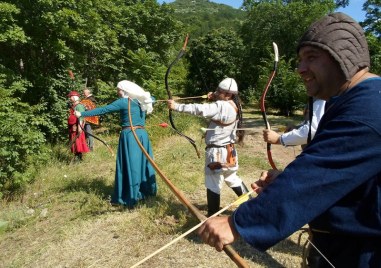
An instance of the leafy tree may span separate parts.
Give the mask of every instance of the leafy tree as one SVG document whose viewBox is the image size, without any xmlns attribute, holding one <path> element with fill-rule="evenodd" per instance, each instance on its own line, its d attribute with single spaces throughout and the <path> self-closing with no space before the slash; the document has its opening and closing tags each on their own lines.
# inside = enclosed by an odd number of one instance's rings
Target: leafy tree
<svg viewBox="0 0 381 268">
<path fill-rule="evenodd" d="M 360 23 L 365 29 L 369 46 L 370 53 L 371 59 L 371 64 L 372 68 L 371 71 L 378 74 L 381 74 L 381 19 L 380 21 L 381 13 L 381 0 L 368 0 L 364 3 L 363 8 L 366 12 L 366 17 L 365 21 Z"/>
<path fill-rule="evenodd" d="M 19 123 L 20 127 L 4 133 L 7 137 L 9 143 L 2 147 L 2 171 L 0 180 L 6 177 L 12 181 L 13 176 L 25 173 L 32 161 L 23 161 L 32 155 L 36 159 L 44 154 L 37 149 L 41 141 L 55 142 L 67 139 L 67 93 L 71 90 L 81 90 L 86 83 L 97 95 L 99 86 L 110 85 L 112 89 L 103 91 L 101 95 L 105 101 L 116 97 L 114 86 L 118 80 L 127 79 L 135 81 L 154 93 L 164 92 L 164 73 L 168 60 L 172 55 L 172 45 L 182 38 L 178 31 L 179 24 L 172 17 L 173 10 L 168 6 L 161 6 L 154 0 L 110 0 L 106 1 L 94 0 L 85 1 L 73 0 L 41 0 L 37 1 L 7 0 L 0 3 L 1 20 L 0 47 L 2 52 L 0 56 L 1 73 L 3 82 L 1 90 L 5 92 L 16 85 L 22 85 L 23 90 L 13 90 L 6 98 L 5 105 L 1 107 L 4 115 L 14 109 L 12 114 L 1 118 L 8 127 L 10 118 Z M 21 145 L 23 157 L 19 157 L 19 152 L 12 152 L 12 144 L 19 151 L 17 142 L 20 138 L 27 143 Z M 68 69 L 74 73 L 74 80 L 68 74 Z M 21 135 L 31 134 L 30 139 Z M 102 96 L 104 92 L 110 96 Z M 32 142 L 33 137 L 37 143 Z M 26 116 L 22 112 L 24 108 Z"/>
<path fill-rule="evenodd" d="M 367 39 L 370 53 L 371 63 L 371 72 L 381 75 L 381 48 L 380 39 L 371 34 L 367 34 Z"/>
<path fill-rule="evenodd" d="M 9 0 L 2 3 L 9 11 L 4 22 L 0 22 L 2 28 L 13 30 L 12 35 L 18 36 L 24 42 L 0 42 L 0 47 L 4 53 L 0 57 L 5 67 L 20 75 L 24 79 L 29 82 L 28 89 L 24 95 L 20 96 L 21 100 L 34 105 L 42 101 L 47 103 L 47 108 L 50 112 L 47 119 L 50 123 L 51 129 L 43 129 L 49 140 L 53 141 L 59 137 L 67 137 L 57 134 L 66 132 L 66 124 L 61 118 L 66 118 L 66 95 L 69 90 L 76 89 L 80 91 L 86 83 L 97 94 L 98 89 L 97 82 L 102 81 L 114 83 L 122 79 L 129 79 L 140 83 L 149 90 L 160 88 L 164 91 L 162 70 L 164 70 L 172 45 L 180 38 L 177 33 L 178 25 L 171 15 L 173 11 L 169 6 L 161 6 L 154 0 L 139 1 L 133 0 L 126 1 L 122 0 L 108 1 L 93 0 L 85 1 L 71 0 L 67 1 L 55 0 L 26 1 L 21 0 Z M 75 81 L 71 80 L 67 72 L 69 68 L 75 75 Z M 11 34 L 5 32 L 3 40 L 6 36 Z"/>
<path fill-rule="evenodd" d="M 240 85 L 239 77 L 241 70 L 239 67 L 241 66 L 241 56 L 244 48 L 241 40 L 237 33 L 229 29 L 221 28 L 212 31 L 206 35 L 194 41 L 191 46 L 189 60 L 189 82 L 187 94 L 192 95 L 205 94 L 207 91 L 214 90 L 222 79 L 226 77 L 234 77 L 237 81 L 238 85 Z"/>
<path fill-rule="evenodd" d="M 381 15 L 381 1 L 379 0 L 367 0 L 364 4 L 362 9 L 366 11 L 365 20 L 364 22 L 360 23 L 366 30 L 368 33 L 372 33 L 373 34 L 379 39 L 381 39 L 381 19 L 380 21 Z"/>
<path fill-rule="evenodd" d="M 232 29 L 230 30 L 238 31 L 245 17 L 245 12 L 239 9 L 235 9 L 227 5 L 214 3 L 207 0 L 195 0 L 191 1 L 187 0 L 177 0 L 167 5 L 171 6 L 175 10 L 174 15 L 175 18 L 183 23 L 183 26 L 190 35 L 192 39 L 196 39 L 207 34 L 214 29 L 223 28 Z"/>
<path fill-rule="evenodd" d="M 274 108 L 278 109 L 280 114 L 288 116 L 293 114 L 297 110 L 301 109 L 307 101 L 307 97 L 305 87 L 301 82 L 299 74 L 292 68 L 293 64 L 293 58 L 287 61 L 285 58 L 281 58 L 278 64 L 278 69 L 275 77 L 274 78 L 272 87 L 269 89 L 265 100 L 268 108 Z M 261 65 L 257 88 L 261 89 L 263 91 L 273 67 L 273 60 L 267 59 Z M 259 99 L 263 92 L 256 91 L 254 95 Z"/>
<path fill-rule="evenodd" d="M 243 83 L 243 88 L 252 88 L 257 99 L 263 89 L 261 86 L 264 82 L 261 77 L 267 77 L 268 75 L 263 76 L 263 69 L 260 63 L 267 63 L 269 58 L 273 58 L 271 48 L 273 42 L 278 44 L 280 56 L 283 57 L 289 71 L 283 73 L 293 73 L 296 66 L 296 46 L 299 39 L 309 25 L 318 18 L 329 12 L 334 10 L 335 5 L 334 0 L 316 1 L 291 1 L 288 3 L 276 0 L 272 1 L 245 1 L 244 6 L 248 13 L 247 19 L 243 25 L 241 31 L 241 36 L 246 47 L 243 59 L 244 66 L 241 67 L 242 71 L 240 79 Z M 279 95 L 282 99 L 273 102 L 280 104 L 286 100 L 289 103 L 281 104 L 287 108 L 282 107 L 276 107 L 288 114 L 299 107 L 300 105 L 290 98 Z M 287 88 L 287 83 L 283 84 L 284 80 L 274 80 L 274 87 L 283 88 L 282 92 L 286 92 L 301 88 L 293 84 L 293 88 Z"/>
<path fill-rule="evenodd" d="M 37 166 L 42 161 L 46 161 L 47 155 L 44 145 L 45 141 L 44 135 L 39 130 L 39 126 L 45 124 L 44 116 L 34 116 L 44 112 L 44 105 L 38 105 L 31 106 L 21 101 L 13 95 L 18 95 L 26 90 L 26 84 L 22 82 L 14 82 L 7 86 L 6 83 L 5 75 L 0 75 L 0 97 L 2 101 L 0 108 L 0 120 L 1 124 L 0 133 L 0 197 L 17 189 L 33 178 L 32 167 Z"/>
<path fill-rule="evenodd" d="M 272 3 L 270 2 L 275 2 L 272 0 L 244 0 L 242 5 L 243 9 L 249 10 L 255 5 L 258 3 L 267 2 Z M 317 2 L 316 0 L 301 0 L 297 1 L 293 0 L 283 0 L 277 2 L 284 4 L 289 4 L 293 2 L 301 2 L 304 4 L 313 4 Z M 334 1 L 336 8 L 342 7 L 345 7 L 349 5 L 349 0 L 336 0 Z M 322 1 L 323 3 L 324 5 L 324 1 Z"/>
</svg>

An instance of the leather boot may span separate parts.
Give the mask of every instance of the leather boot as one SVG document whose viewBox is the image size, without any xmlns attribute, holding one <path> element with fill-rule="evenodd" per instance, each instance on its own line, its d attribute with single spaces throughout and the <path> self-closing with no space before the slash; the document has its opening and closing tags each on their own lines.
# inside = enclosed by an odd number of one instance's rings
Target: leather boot
<svg viewBox="0 0 381 268">
<path fill-rule="evenodd" d="M 208 213 L 208 217 L 212 216 L 214 214 L 220 210 L 220 194 L 215 193 L 212 191 L 208 189 L 207 190 L 207 197 Z"/>
<path fill-rule="evenodd" d="M 236 187 L 232 187 L 233 191 L 235 192 L 238 197 L 248 192 L 249 192 L 247 188 L 243 182 L 242 182 L 241 186 Z"/>
</svg>

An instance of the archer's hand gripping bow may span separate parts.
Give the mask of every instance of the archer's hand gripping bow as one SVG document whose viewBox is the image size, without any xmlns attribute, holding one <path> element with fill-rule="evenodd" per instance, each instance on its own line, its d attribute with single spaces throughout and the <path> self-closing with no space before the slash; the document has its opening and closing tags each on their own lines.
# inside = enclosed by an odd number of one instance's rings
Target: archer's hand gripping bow
<svg viewBox="0 0 381 268">
<path fill-rule="evenodd" d="M 169 88 L 168 81 L 169 74 L 173 65 L 179 61 L 181 57 L 185 54 L 185 50 L 188 42 L 188 36 L 189 38 L 188 34 L 185 39 L 185 41 L 182 48 L 179 52 L 176 58 L 169 66 L 166 72 L 165 77 L 165 85 L 168 96 L 168 99 L 172 100 L 172 95 Z M 176 132 L 176 133 L 185 138 L 190 142 L 196 151 L 198 158 L 201 158 L 200 153 L 196 145 L 195 141 L 178 130 L 175 125 L 174 122 L 172 115 L 172 111 L 173 110 L 169 109 L 169 120 L 172 127 Z"/>
<path fill-rule="evenodd" d="M 276 73 L 279 59 L 278 48 L 277 44 L 273 42 L 274 56 L 274 64 L 273 69 L 271 73 L 260 100 L 260 107 L 262 115 L 266 128 L 266 129 L 270 129 L 270 125 L 268 120 L 267 117 L 265 107 L 265 98 L 270 85 Z M 268 160 L 270 164 L 273 169 L 277 170 L 277 169 L 274 162 L 272 158 L 271 149 L 271 144 L 267 142 L 267 154 Z"/>
</svg>

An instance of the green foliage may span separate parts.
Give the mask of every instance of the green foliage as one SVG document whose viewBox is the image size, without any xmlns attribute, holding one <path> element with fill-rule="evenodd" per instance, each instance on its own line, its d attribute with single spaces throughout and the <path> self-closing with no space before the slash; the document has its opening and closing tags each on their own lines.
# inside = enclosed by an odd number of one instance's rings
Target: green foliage
<svg viewBox="0 0 381 268">
<path fill-rule="evenodd" d="M 295 111 L 299 110 L 303 107 L 307 100 L 306 92 L 304 86 L 300 81 L 300 76 L 294 71 L 292 60 L 287 61 L 283 56 L 278 63 L 278 66 L 276 74 L 267 92 L 265 101 L 267 109 L 277 109 L 281 115 L 288 116 L 293 115 Z M 260 63 L 258 85 L 257 83 L 257 88 L 262 90 L 256 90 L 250 87 L 249 92 L 245 92 L 246 101 L 259 102 L 274 66 L 273 58 L 262 59 Z"/>
<path fill-rule="evenodd" d="M 205 0 L 198 0 L 194 1 L 184 0 L 176 0 L 175 2 L 168 4 L 175 9 L 174 16 L 175 18 L 183 23 L 183 26 L 190 35 L 191 39 L 197 39 L 207 34 L 214 29 L 224 28 L 238 31 L 243 21 L 246 14 L 241 10 L 232 8 L 232 7 L 222 4 L 218 4 Z"/>
<path fill-rule="evenodd" d="M 369 33 L 373 33 L 380 41 L 381 37 L 381 19 L 380 21 L 381 13 L 381 2 L 378 0 L 366 0 L 363 6 L 363 10 L 366 11 L 366 16 L 365 21 L 360 23 L 366 30 Z"/>
<path fill-rule="evenodd" d="M 301 91 L 302 84 L 298 83 L 294 75 L 294 71 L 296 59 L 296 48 L 297 42 L 304 32 L 307 27 L 314 21 L 335 8 L 334 0 L 316 1 L 292 1 L 288 2 L 273 0 L 269 1 L 245 1 L 244 5 L 248 12 L 248 17 L 241 29 L 242 40 L 245 45 L 245 52 L 242 56 L 242 65 L 238 67 L 241 71 L 240 81 L 243 89 L 250 89 L 243 95 L 251 97 L 250 90 L 255 90 L 254 96 L 259 96 L 263 90 L 265 81 L 271 73 L 270 64 L 273 60 L 272 42 L 277 43 L 279 50 L 280 57 L 285 59 L 278 65 L 283 74 L 281 79 L 275 78 L 273 82 L 273 89 L 279 89 L 277 93 L 269 91 L 269 99 L 271 98 L 273 102 L 273 108 L 280 109 L 282 113 L 288 113 L 292 111 L 303 103 L 299 103 L 300 97 L 295 98 L 295 94 L 287 95 L 283 93 L 288 92 Z M 262 63 L 268 63 L 263 67 Z M 285 77 L 291 75 L 288 79 Z"/>
<path fill-rule="evenodd" d="M 21 136 L 22 140 L 29 142 L 27 155 L 31 151 L 36 153 L 43 137 L 49 142 L 67 141 L 67 93 L 71 90 L 82 91 L 85 84 L 93 89 L 94 94 L 99 96 L 100 106 L 116 98 L 114 87 L 119 80 L 124 79 L 135 81 L 154 94 L 160 95 L 164 92 L 163 79 L 167 61 L 170 56 L 172 45 L 179 39 L 178 30 L 179 25 L 171 16 L 172 9 L 167 6 L 161 6 L 154 0 L 139 1 L 129 0 L 102 1 L 98 0 L 81 1 L 43 0 L 37 1 L 9 0 L 0 2 L 1 21 L 0 46 L 1 51 L 0 60 L 3 66 L 1 70 L 5 80 L 23 83 L 25 88 L 7 96 L 7 105 L 1 108 L 7 113 L 12 104 L 18 110 L 8 117 L 20 122 L 19 128 L 13 129 L 14 137 L 29 134 L 30 139 Z M 17 180 L 2 174 L 23 174 L 31 164 L 8 146 L 2 148 L 2 152 L 10 161 L 6 171 L 2 169 L 1 182 L 4 186 L 5 181 L 16 182 Z M 105 91 L 104 85 L 111 85 L 110 93 Z M 74 73 L 73 81 L 68 74 L 68 69 Z M 106 120 L 112 124 L 115 120 Z M 22 119 L 25 112 L 25 122 Z M 32 124 L 26 122 L 32 120 Z"/>
<path fill-rule="evenodd" d="M 304 85 L 300 81 L 299 74 L 296 73 L 293 68 L 293 64 L 282 58 L 279 63 L 277 73 L 274 79 L 271 87 L 270 87 L 266 96 L 266 107 L 270 109 L 274 108 L 278 109 L 281 115 L 288 116 L 293 115 L 295 111 L 302 109 L 307 100 L 306 91 Z M 269 60 L 268 62 L 263 62 L 263 66 L 267 66 L 262 68 L 261 68 L 258 87 L 264 89 L 272 69 L 273 62 Z M 260 96 L 257 95 L 258 101 Z"/>
<path fill-rule="evenodd" d="M 118 81 L 126 79 L 136 82 L 158 99 L 166 99 L 164 80 L 165 72 L 180 50 L 186 32 L 191 33 L 186 56 L 174 66 L 168 80 L 173 95 L 202 95 L 209 91 L 214 90 L 220 80 L 226 76 L 234 77 L 238 82 L 241 98 L 247 102 L 257 101 L 271 72 L 273 57 L 271 42 L 278 43 L 281 58 L 278 73 L 268 94 L 268 106 L 278 110 L 283 114 L 289 114 L 305 103 L 304 88 L 294 71 L 295 63 L 295 49 L 297 41 L 310 23 L 339 6 L 347 6 L 348 0 L 301 0 L 293 1 L 263 0 L 246 0 L 243 4 L 244 11 L 202 0 L 178 0 L 173 3 L 160 5 L 154 0 L 90 0 L 86 1 L 72 0 L 41 0 L 37 1 L 5 0 L 0 3 L 0 63 L 0 96 L 4 100 L 0 110 L 1 129 L 0 178 L 1 189 L 13 189 L 30 180 L 37 164 L 46 157 L 44 142 L 55 144 L 67 140 L 67 93 L 71 90 L 82 91 L 85 84 L 93 90 L 99 106 L 109 103 L 117 98 L 115 88 Z M 368 16 L 363 25 L 366 29 L 372 64 L 371 72 L 381 73 L 381 59 L 379 1 L 368 0 L 363 4 Z M 119 115 L 108 115 L 101 118 L 106 133 L 119 130 Z M 179 129 L 187 129 L 188 117 L 182 122 L 174 113 Z M 154 111 L 161 116 L 167 113 L 165 106 L 157 106 Z M 69 78 L 68 69 L 74 73 L 74 79 Z M 159 137 L 165 134 L 154 130 Z M 153 114 L 148 120 L 154 120 Z"/>
<path fill-rule="evenodd" d="M 371 34 L 367 34 L 367 39 L 369 47 L 371 60 L 371 66 L 370 71 L 379 75 L 381 75 L 381 45 L 380 38 L 376 38 L 375 36 Z"/>
<path fill-rule="evenodd" d="M 2 30 L 0 33 L 0 43 L 8 43 L 12 46 L 14 46 L 18 43 L 26 43 L 27 39 L 24 32 L 21 27 L 15 25 L 16 20 L 15 17 L 21 12 L 14 5 L 9 3 L 1 2 L 0 5 L 1 28 Z"/>
<path fill-rule="evenodd" d="M 31 104 L 39 104 L 42 99 L 47 102 L 47 108 L 54 117 L 63 117 L 62 110 L 52 106 L 58 102 L 61 107 L 68 91 L 75 89 L 81 92 L 86 80 L 96 96 L 98 92 L 98 81 L 115 84 L 119 79 L 129 79 L 139 83 L 148 90 L 156 89 L 163 82 L 163 73 L 169 50 L 174 42 L 179 38 L 177 34 L 178 23 L 170 17 L 171 9 L 166 6 L 160 6 L 155 0 L 143 1 L 101 1 L 97 0 L 87 1 L 70 1 L 52 0 L 32 1 L 12 0 L 6 18 L 1 24 L 2 28 L 20 29 L 26 37 L 15 43 L 10 42 L 0 43 L 0 47 L 3 52 L 0 58 L 7 68 L 20 75 L 30 83 L 28 87 L 29 94 L 20 96 L 22 100 Z M 47 129 L 47 138 L 52 141 L 56 132 L 61 133 L 65 126 L 55 119 L 54 124 L 59 130 Z M 75 74 L 75 83 L 71 81 L 67 73 L 68 68 Z"/>
<path fill-rule="evenodd" d="M 237 67 L 241 65 L 241 56 L 244 52 L 244 47 L 237 33 L 229 29 L 221 28 L 212 31 L 203 37 L 193 42 L 191 47 L 189 59 L 190 65 L 188 78 L 190 83 L 187 88 L 187 93 L 191 96 L 203 94 L 209 91 L 213 91 L 221 80 L 226 77 L 232 77 L 236 79 L 239 86 L 241 81 L 237 78 L 240 76 L 241 69 Z"/>
<path fill-rule="evenodd" d="M 381 13 L 381 2 L 376 0 L 368 0 L 364 2 L 363 8 L 366 12 L 366 18 L 364 22 L 360 22 L 361 26 L 365 28 L 366 35 L 369 47 L 371 59 L 371 72 L 381 75 L 381 41 L 380 43 L 381 38 L 381 19 L 380 21 Z"/>
<path fill-rule="evenodd" d="M 29 105 L 20 101 L 15 95 L 26 90 L 25 85 L 21 82 L 17 82 L 11 83 L 8 87 L 4 85 L 4 76 L 2 76 L 0 87 L 0 97 L 2 100 L 2 104 L 0 107 L 0 120 L 1 124 L 0 133 L 0 197 L 4 194 L 19 188 L 32 179 L 32 172 L 34 168 L 38 167 L 41 162 L 46 160 L 47 154 L 43 147 L 45 140 L 43 133 L 40 132 L 38 127 L 44 124 L 44 116 L 40 115 L 45 109 L 42 105 L 29 106 Z"/>
<path fill-rule="evenodd" d="M 162 100 L 166 95 L 164 83 L 163 74 L 166 70 L 166 67 L 160 64 L 160 59 L 157 53 L 149 52 L 143 49 L 138 49 L 136 52 L 130 51 L 129 55 L 130 59 L 130 68 L 132 73 L 131 77 L 137 77 L 133 81 L 145 89 L 150 91 L 151 95 Z M 124 77 L 120 77 L 120 80 L 129 79 Z"/>
</svg>

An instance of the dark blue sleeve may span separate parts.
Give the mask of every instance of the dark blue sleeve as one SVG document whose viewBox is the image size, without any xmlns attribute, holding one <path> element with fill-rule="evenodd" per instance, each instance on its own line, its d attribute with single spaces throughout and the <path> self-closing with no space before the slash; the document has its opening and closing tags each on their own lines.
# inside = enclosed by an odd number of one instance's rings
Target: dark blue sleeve
<svg viewBox="0 0 381 268">
<path fill-rule="evenodd" d="M 233 215 L 233 221 L 236 229 L 246 242 L 259 250 L 265 250 L 287 237 L 328 210 L 331 210 L 338 215 L 332 215 L 333 219 L 337 218 L 337 222 L 331 223 L 336 229 L 354 229 L 359 231 L 368 228 L 361 225 L 361 220 L 354 222 L 357 207 L 339 208 L 335 210 L 334 206 L 341 200 L 345 198 L 356 189 L 372 180 L 376 180 L 374 199 L 367 199 L 363 202 L 369 202 L 374 211 L 378 211 L 378 215 L 374 215 L 376 224 L 372 228 L 381 235 L 380 215 L 381 207 L 380 201 L 381 191 L 380 187 L 381 139 L 379 132 L 363 122 L 340 119 L 327 122 L 302 154 L 286 167 L 283 173 L 256 198 L 241 205 Z M 346 216 L 350 220 L 350 224 L 359 226 L 346 226 Z M 363 209 L 367 204 L 360 204 Z"/>
</svg>

